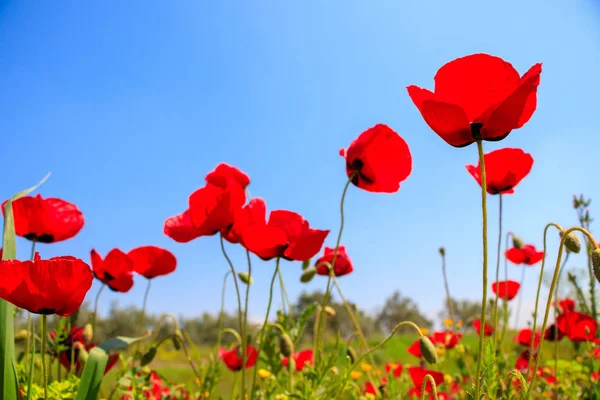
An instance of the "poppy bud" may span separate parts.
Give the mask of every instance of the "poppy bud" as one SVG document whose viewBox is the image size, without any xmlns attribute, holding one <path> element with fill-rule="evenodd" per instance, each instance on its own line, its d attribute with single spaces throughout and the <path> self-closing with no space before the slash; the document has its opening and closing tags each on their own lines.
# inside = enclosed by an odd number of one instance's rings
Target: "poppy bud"
<svg viewBox="0 0 600 400">
<path fill-rule="evenodd" d="M 439 252 L 442 257 L 445 256 L 445 249 L 444 247 L 440 247 L 439 250 Z"/>
<path fill-rule="evenodd" d="M 253 279 L 248 273 L 244 272 L 237 272 L 237 274 L 239 278 L 244 284 L 249 285 L 253 283 Z"/>
<path fill-rule="evenodd" d="M 284 333 L 285 334 L 282 334 L 279 340 L 279 345 L 281 354 L 286 357 L 290 357 L 294 350 L 294 346 L 293 342 L 291 338 L 288 334 Z"/>
<path fill-rule="evenodd" d="M 305 269 L 309 268 L 310 264 L 311 264 L 311 260 L 309 259 L 304 261 L 303 260 L 302 266 L 302 270 L 307 270 Z"/>
<path fill-rule="evenodd" d="M 579 238 L 573 233 L 575 232 L 570 232 L 567 236 L 565 240 L 564 244 L 568 251 L 569 251 L 576 254 L 580 252 L 581 248 L 581 244 Z M 560 236 L 562 237 L 563 236 L 565 231 L 564 230 L 560 232 Z"/>
<path fill-rule="evenodd" d="M 423 335 L 419 340 L 419 344 L 422 356 L 428 363 L 433 364 L 437 363 L 438 358 L 437 355 L 437 351 L 435 347 L 429 338 Z"/>
<path fill-rule="evenodd" d="M 331 371 L 331 373 L 335 376 L 339 375 L 339 371 L 337 367 L 333 366 L 335 367 L 332 367 L 330 371 Z"/>
<path fill-rule="evenodd" d="M 15 341 L 19 342 L 27 340 L 29 334 L 28 330 L 24 329 L 22 329 L 15 333 Z"/>
<path fill-rule="evenodd" d="M 175 332 L 175 333 L 171 338 L 174 348 L 179 351 L 181 348 L 183 341 L 183 336 L 180 330 L 178 328 Z"/>
<path fill-rule="evenodd" d="M 311 281 L 315 275 L 316 273 L 316 269 L 314 268 L 308 268 L 310 269 L 306 269 L 302 274 L 300 280 L 303 283 L 307 283 Z"/>
<path fill-rule="evenodd" d="M 324 310 L 329 316 L 334 317 L 336 316 L 336 312 L 332 307 L 328 306 L 326 306 Z"/>
<path fill-rule="evenodd" d="M 85 326 L 82 333 L 83 339 L 85 343 L 90 343 L 93 338 L 93 329 L 92 325 L 88 323 Z"/>
<path fill-rule="evenodd" d="M 141 357 L 140 364 L 141 366 L 145 366 L 152 362 L 156 355 L 157 351 L 156 347 L 152 347 Z"/>
<path fill-rule="evenodd" d="M 75 346 L 78 350 L 78 359 L 82 364 L 86 363 L 89 357 L 89 355 L 84 345 L 80 342 L 75 342 Z"/>
<path fill-rule="evenodd" d="M 349 359 L 352 365 L 353 364 L 354 364 L 356 360 L 356 353 L 354 349 L 350 347 L 348 347 L 347 350 L 346 355 Z"/>
<path fill-rule="evenodd" d="M 523 241 L 517 236 L 513 234 L 512 235 L 513 247 L 517 249 L 522 249 L 524 245 Z"/>
<path fill-rule="evenodd" d="M 597 248 L 592 252 L 591 257 L 594 273 L 596 280 L 600 282 L 600 248 Z"/>
</svg>

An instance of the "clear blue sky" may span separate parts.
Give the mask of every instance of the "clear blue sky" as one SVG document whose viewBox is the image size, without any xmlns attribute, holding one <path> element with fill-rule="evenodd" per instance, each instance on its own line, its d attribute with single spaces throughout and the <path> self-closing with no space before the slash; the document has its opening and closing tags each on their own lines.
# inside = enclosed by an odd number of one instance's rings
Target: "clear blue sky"
<svg viewBox="0 0 600 400">
<path fill-rule="evenodd" d="M 388 123 L 407 140 L 414 158 L 413 172 L 396 195 L 371 194 L 352 188 L 347 197 L 347 224 L 343 240 L 355 265 L 355 273 L 339 280 L 348 297 L 370 311 L 396 289 L 416 300 L 424 311 L 434 316 L 442 306 L 444 296 L 438 249 L 442 244 L 447 250 L 451 289 L 456 297 L 479 298 L 481 277 L 480 189 L 463 165 L 476 162 L 476 147 L 453 149 L 428 129 L 404 88 L 411 84 L 432 88 L 434 74 L 443 63 L 470 53 L 485 52 L 507 59 L 522 73 L 536 62 L 544 62 L 538 109 L 529 123 L 500 143 L 486 143 L 486 151 L 502 147 L 521 147 L 536 159 L 531 173 L 505 202 L 505 226 L 529 242 L 541 246 L 543 225 L 552 220 L 565 225 L 577 223 L 570 204 L 573 192 L 593 197 L 592 214 L 600 218 L 598 177 L 600 65 L 600 3 L 590 0 L 482 1 L 255 1 L 251 2 L 149 1 L 1 2 L 0 14 L 0 136 L 2 141 L 0 198 L 4 198 L 36 182 L 50 170 L 53 174 L 39 193 L 75 202 L 85 214 L 86 226 L 76 238 L 63 243 L 38 246 L 43 257 L 71 254 L 88 260 L 92 246 L 104 255 L 108 250 L 150 244 L 167 247 L 179 258 L 176 273 L 155 280 L 149 302 L 150 311 L 189 315 L 218 310 L 222 277 L 228 269 L 214 236 L 179 245 L 162 235 L 163 220 L 186 209 L 188 195 L 203 184 L 203 176 L 223 160 L 239 167 L 252 177 L 251 194 L 265 198 L 270 209 L 282 208 L 301 212 L 315 227 L 332 229 L 326 244 L 333 245 L 339 224 L 338 203 L 345 180 L 344 163 L 337 151 L 375 123 Z M 269 279 L 275 264 L 256 261 L 250 316 L 261 316 L 266 306 Z M 326 282 L 318 276 L 308 285 L 299 284 L 300 265 L 285 262 L 283 270 L 292 298 L 303 289 L 323 288 Z M 138 278 L 132 291 L 125 295 L 103 294 L 102 311 L 117 297 L 123 305 L 141 303 L 145 282 Z M 495 265 L 497 198 L 490 198 L 490 265 Z M 228 247 L 238 269 L 245 268 L 242 248 Z M 19 241 L 19 256 L 26 259 L 30 244 Z M 534 293 L 533 272 L 525 288 L 530 299 Z M 226 302 L 230 310 L 236 303 L 231 285 Z M 557 240 L 552 237 L 550 255 L 554 257 Z M 92 300 L 99 286 L 95 283 L 87 299 Z M 519 269 L 511 265 L 511 276 L 518 279 Z M 583 266 L 582 258 L 574 258 L 572 266 Z"/>
</svg>

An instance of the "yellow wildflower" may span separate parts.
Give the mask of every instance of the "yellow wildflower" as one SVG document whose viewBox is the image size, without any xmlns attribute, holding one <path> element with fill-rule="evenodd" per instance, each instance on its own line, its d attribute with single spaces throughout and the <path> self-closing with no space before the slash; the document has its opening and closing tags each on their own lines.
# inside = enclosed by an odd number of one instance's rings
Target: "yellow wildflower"
<svg viewBox="0 0 600 400">
<path fill-rule="evenodd" d="M 420 328 L 420 330 L 423 335 L 427 335 L 429 334 L 429 330 L 426 328 Z"/>
<path fill-rule="evenodd" d="M 439 355 L 443 355 L 445 352 L 445 348 L 441 347 L 436 347 L 437 354 Z"/>
<path fill-rule="evenodd" d="M 353 380 L 356 380 L 361 378 L 363 374 L 362 372 L 358 371 L 352 371 L 350 375 Z"/>
<path fill-rule="evenodd" d="M 382 371 L 380 370 L 374 370 L 373 373 L 374 376 L 380 376 L 382 373 Z"/>
<path fill-rule="evenodd" d="M 465 352 L 465 348 L 463 344 L 458 344 L 455 346 L 455 350 L 460 354 L 464 354 Z"/>
<path fill-rule="evenodd" d="M 456 322 L 456 326 L 457 328 L 461 328 L 463 324 L 463 322 L 464 321 L 460 320 Z"/>
<path fill-rule="evenodd" d="M 448 318 L 449 319 L 444 319 L 444 324 L 448 327 L 452 327 L 454 323 L 454 321 L 453 320 Z"/>
<path fill-rule="evenodd" d="M 367 372 L 371 371 L 373 367 L 370 365 L 366 363 L 362 362 L 360 365 L 361 369 L 365 372 Z"/>
<path fill-rule="evenodd" d="M 577 356 L 576 358 L 577 362 L 582 363 L 583 361 L 583 357 L 581 356 Z"/>
<path fill-rule="evenodd" d="M 270 371 L 261 368 L 261 369 L 258 370 L 258 374 L 261 378 L 266 379 L 270 377 L 272 375 Z"/>
<path fill-rule="evenodd" d="M 368 400 L 373 400 L 375 399 L 375 395 L 374 395 L 371 393 L 367 393 L 366 395 L 365 393 L 365 398 L 370 399 Z"/>
<path fill-rule="evenodd" d="M 444 375 L 444 380 L 447 384 L 451 384 L 453 380 L 452 376 L 447 374 Z"/>
</svg>

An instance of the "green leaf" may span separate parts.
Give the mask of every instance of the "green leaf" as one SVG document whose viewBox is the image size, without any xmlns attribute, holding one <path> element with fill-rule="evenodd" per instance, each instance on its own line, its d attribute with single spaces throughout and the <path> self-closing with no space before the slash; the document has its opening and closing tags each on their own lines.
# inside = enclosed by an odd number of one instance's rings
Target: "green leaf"
<svg viewBox="0 0 600 400">
<path fill-rule="evenodd" d="M 93 347 L 89 353 L 89 357 L 85 365 L 82 376 L 80 385 L 77 394 L 76 400 L 97 400 L 99 393 L 101 384 L 106 366 L 108 362 L 108 353 L 99 347 Z"/>
<path fill-rule="evenodd" d="M 15 364 L 14 325 L 14 306 L 6 301 L 0 299 L 0 393 L 3 399 L 18 399 L 18 382 Z M 2 245 L 3 250 L 2 259 L 4 260 L 16 258 L 16 238 L 13 214 L 12 209 L 12 201 L 29 194 L 46 181 L 50 174 L 47 174 L 37 185 L 20 192 L 13 196 L 4 206 L 4 219 Z"/>
<path fill-rule="evenodd" d="M 140 341 L 149 337 L 150 336 L 145 336 L 137 337 L 133 338 L 121 336 L 109 339 L 101 343 L 98 347 L 102 349 L 107 353 L 110 353 L 117 350 L 121 350 L 126 348 L 130 345 L 138 341 Z"/>
</svg>

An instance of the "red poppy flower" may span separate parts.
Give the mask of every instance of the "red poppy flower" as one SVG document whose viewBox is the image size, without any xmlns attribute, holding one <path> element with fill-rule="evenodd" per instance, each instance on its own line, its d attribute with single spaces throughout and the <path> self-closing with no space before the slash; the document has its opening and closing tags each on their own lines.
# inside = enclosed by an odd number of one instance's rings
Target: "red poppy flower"
<svg viewBox="0 0 600 400">
<path fill-rule="evenodd" d="M 377 390 L 376 390 L 374 385 L 370 382 L 366 382 L 365 385 L 364 393 L 367 394 L 377 395 Z"/>
<path fill-rule="evenodd" d="M 433 335 L 433 343 L 443 345 L 447 350 L 454 348 L 462 337 L 463 335 L 459 333 L 458 334 L 451 331 L 443 331 L 439 332 L 435 332 Z"/>
<path fill-rule="evenodd" d="M 532 245 L 525 245 L 520 249 L 513 247 L 506 250 L 505 255 L 508 260 L 515 264 L 535 265 L 536 264 L 543 259 L 544 255 L 543 251 L 539 251 Z"/>
<path fill-rule="evenodd" d="M 226 350 L 225 348 L 221 347 L 218 352 L 218 355 L 222 360 L 229 370 L 234 371 L 238 371 L 242 369 L 243 360 L 240 346 L 239 345 L 231 350 Z M 251 368 L 256 364 L 258 353 L 257 349 L 252 346 L 248 346 L 246 349 L 246 363 L 245 368 Z"/>
<path fill-rule="evenodd" d="M 561 331 L 556 325 L 557 324 L 550 324 L 552 325 L 548 326 L 544 334 L 544 335 L 545 340 L 552 341 L 550 342 L 556 341 L 560 341 L 564 336 L 564 332 Z"/>
<path fill-rule="evenodd" d="M 351 182 L 356 186 L 370 192 L 393 193 L 399 190 L 401 184 L 410 174 L 412 170 L 412 158 L 408 145 L 396 132 L 386 125 L 378 124 L 365 131 L 356 139 L 351 144 L 348 149 L 340 149 L 340 155 L 346 159 L 346 169 L 348 178 L 354 173 L 356 173 Z"/>
<path fill-rule="evenodd" d="M 509 301 L 516 297 L 520 287 L 520 285 L 517 281 L 508 280 L 506 281 L 493 282 L 492 287 L 492 291 L 500 298 Z"/>
<path fill-rule="evenodd" d="M 167 250 L 154 246 L 141 246 L 130 251 L 128 255 L 131 259 L 133 263 L 133 271 L 149 279 L 151 279 L 155 277 L 169 274 L 176 269 L 177 260 L 173 254 Z"/>
<path fill-rule="evenodd" d="M 2 260 L 2 257 L 3 253 L 2 248 L 0 248 L 0 260 Z"/>
<path fill-rule="evenodd" d="M 313 365 L 313 352 L 310 348 L 297 353 L 293 353 L 292 356 L 295 362 L 296 366 L 296 371 L 301 371 L 305 366 L 309 365 Z M 286 367 L 288 366 L 288 358 L 286 357 L 281 360 L 283 365 Z"/>
<path fill-rule="evenodd" d="M 250 183 L 250 179 L 248 175 L 241 171 L 241 170 L 226 163 L 221 163 L 212 171 L 206 175 L 205 179 L 207 183 L 215 185 L 221 187 L 227 187 L 229 184 L 229 180 L 233 180 L 244 190 Z"/>
<path fill-rule="evenodd" d="M 244 232 L 254 226 L 261 226 L 266 224 L 266 202 L 261 198 L 252 198 L 236 215 L 233 223 L 229 228 L 222 231 L 223 237 L 232 244 L 240 243 L 244 246 Z"/>
<path fill-rule="evenodd" d="M 73 204 L 57 198 L 48 198 L 44 199 L 39 195 L 34 197 L 30 196 L 22 197 L 12 202 L 13 211 L 16 234 L 29 240 L 44 243 L 52 243 L 66 240 L 75 236 L 82 228 L 84 224 L 84 217 L 80 210 Z M 4 216 L 4 207 L 5 201 L 2 205 L 2 213 Z"/>
<path fill-rule="evenodd" d="M 600 371 L 596 371 L 598 372 L 593 372 L 591 375 L 591 380 L 594 382 L 598 382 L 600 379 Z"/>
<path fill-rule="evenodd" d="M 407 348 L 407 352 L 412 355 L 416 357 L 422 357 L 422 355 L 420 345 L 420 340 L 418 339 L 415 341 L 414 341 L 412 345 Z"/>
<path fill-rule="evenodd" d="M 408 370 L 412 380 L 415 387 L 419 389 L 423 387 L 423 383 L 426 375 L 431 375 L 436 385 L 437 386 L 444 382 L 444 374 L 440 372 L 428 370 L 422 367 L 409 367 Z M 431 381 L 427 380 L 425 391 L 431 393 L 432 389 Z"/>
<path fill-rule="evenodd" d="M 493 329 L 494 329 L 492 325 L 485 323 L 484 324 L 484 336 L 491 336 L 493 333 Z M 479 336 L 481 329 L 481 321 L 480 319 L 476 319 L 472 324 L 472 325 Z"/>
<path fill-rule="evenodd" d="M 557 325 L 560 330 L 564 332 L 569 339 L 574 342 L 580 342 L 592 340 L 595 338 L 598 325 L 594 318 L 586 314 L 573 311 L 560 314 L 557 318 Z"/>
<path fill-rule="evenodd" d="M 262 209 L 267 210 L 263 199 L 256 198 L 253 206 L 256 210 L 253 215 L 251 223 L 245 224 L 238 233 L 245 248 L 265 261 L 277 257 L 281 257 L 288 260 L 306 261 L 316 255 L 320 250 L 329 231 L 310 228 L 308 222 L 299 214 L 284 210 L 275 210 L 270 213 L 268 222 L 263 218 Z"/>
<path fill-rule="evenodd" d="M 558 302 L 558 305 L 561 312 L 564 313 L 571 311 L 575 311 L 575 301 L 572 299 L 568 298 L 564 298 Z"/>
<path fill-rule="evenodd" d="M 517 336 L 513 339 L 515 343 L 525 346 L 531 346 L 533 341 L 534 347 L 538 347 L 541 337 L 539 331 L 534 334 L 532 330 L 528 328 L 523 328 L 525 329 L 520 330 Z"/>
<path fill-rule="evenodd" d="M 133 285 L 133 262 L 125 253 L 120 250 L 115 248 L 110 251 L 104 260 L 93 248 L 91 251 L 91 262 L 94 276 L 99 280 L 108 286 L 111 290 L 124 293 L 129 291 Z"/>
<path fill-rule="evenodd" d="M 346 275 L 353 271 L 353 266 L 352 262 L 346 253 L 345 245 L 340 245 L 337 252 L 337 256 L 335 258 L 335 264 L 333 268 L 335 276 L 338 277 Z M 324 255 L 316 261 L 315 265 L 318 275 L 329 276 L 329 269 L 325 262 L 332 263 L 334 258 L 335 248 L 325 247 Z"/>
<path fill-rule="evenodd" d="M 393 370 L 393 376 L 396 378 L 400 377 L 403 367 L 401 364 L 397 363 L 389 363 L 385 365 L 385 369 L 388 374 L 390 374 Z"/>
<path fill-rule="evenodd" d="M 163 230 L 164 234 L 179 243 L 186 243 L 203 235 L 203 230 L 193 225 L 189 210 L 187 210 L 177 216 L 170 217 L 165 220 Z"/>
<path fill-rule="evenodd" d="M 85 262 L 77 258 L 68 256 L 51 258 L 47 260 L 41 260 L 37 252 L 33 261 L 25 261 L 7 260 L 0 262 L 0 270 L 2 274 L 0 281 L 0 297 L 16 306 L 27 310 L 33 313 L 45 315 L 56 314 L 60 316 L 68 316 L 72 314 L 79 308 L 92 284 L 93 276 L 91 269 Z"/>
<path fill-rule="evenodd" d="M 79 359 L 79 353 L 82 348 L 89 352 L 93 348 L 97 346 L 98 343 L 86 342 L 83 335 L 84 328 L 82 327 L 73 326 L 71 331 L 67 337 L 62 337 L 58 344 L 64 348 L 59 354 L 54 354 L 55 357 L 58 357 L 61 364 L 65 369 L 70 370 L 71 368 L 71 356 L 73 356 L 75 373 L 79 373 L 83 365 L 81 363 Z M 119 359 L 119 355 L 117 353 L 109 354 L 109 359 L 105 368 L 104 375 L 108 372 L 115 366 Z M 52 331 L 49 335 L 52 340 L 56 339 L 57 335 L 56 331 Z"/>
<path fill-rule="evenodd" d="M 440 68 L 434 78 L 435 84 L 434 92 L 413 85 L 407 88 L 410 97 L 431 129 L 450 145 L 456 147 L 464 147 L 479 140 L 494 141 L 502 140 L 514 129 L 522 127 L 531 117 L 536 109 L 537 99 L 537 88 L 539 84 L 542 65 L 538 63 L 532 67 L 521 77 L 513 66 L 500 58 L 485 54 L 474 54 L 453 60 Z"/>
<path fill-rule="evenodd" d="M 514 193 L 514 188 L 531 170 L 533 163 L 533 159 L 530 154 L 524 152 L 523 150 L 515 148 L 505 148 L 490 152 L 484 155 L 484 160 L 486 171 L 486 189 L 489 194 L 510 194 Z M 481 186 L 480 165 L 479 161 L 477 165 L 466 165 L 466 169 Z"/>
</svg>

